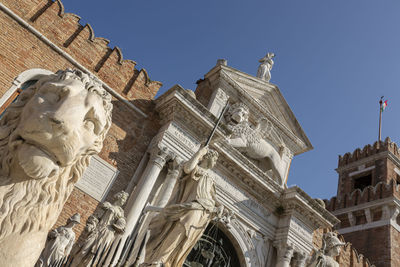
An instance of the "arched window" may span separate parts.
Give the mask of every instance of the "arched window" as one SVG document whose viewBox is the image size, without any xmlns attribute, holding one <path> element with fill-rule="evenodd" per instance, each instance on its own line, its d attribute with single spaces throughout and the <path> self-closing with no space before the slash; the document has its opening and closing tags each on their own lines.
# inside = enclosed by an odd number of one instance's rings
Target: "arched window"
<svg viewBox="0 0 400 267">
<path fill-rule="evenodd" d="M 187 257 L 183 266 L 186 267 L 237 267 L 241 266 L 239 260 L 238 256 L 235 249 L 233 245 L 227 236 L 218 228 L 216 224 L 210 223 L 206 229 L 204 233 Z"/>
<path fill-rule="evenodd" d="M 23 72 L 15 78 L 11 87 L 0 99 L 0 116 L 1 116 L 8 106 L 15 101 L 22 91 L 37 82 L 39 76 L 44 74 L 46 75 L 54 73 L 52 72 L 44 69 L 40 69 L 34 68 L 36 69 L 31 69 Z"/>
</svg>

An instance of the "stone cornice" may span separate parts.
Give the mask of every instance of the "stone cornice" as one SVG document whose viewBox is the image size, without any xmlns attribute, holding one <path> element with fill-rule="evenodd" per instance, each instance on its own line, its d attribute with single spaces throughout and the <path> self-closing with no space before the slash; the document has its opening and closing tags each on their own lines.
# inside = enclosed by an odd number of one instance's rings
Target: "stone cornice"
<svg viewBox="0 0 400 267">
<path fill-rule="evenodd" d="M 286 213 L 291 213 L 292 210 L 295 210 L 301 214 L 315 225 L 318 227 L 332 227 L 336 224 L 340 222 L 336 217 L 322 206 L 315 200 L 298 187 L 294 186 L 285 190 L 284 194 L 282 196 L 281 201 Z"/>
<path fill-rule="evenodd" d="M 208 137 L 217 120 L 217 118 L 205 107 L 195 99 L 179 85 L 175 85 L 155 101 L 156 105 L 156 111 L 158 111 L 161 119 L 161 124 L 165 124 L 170 121 L 178 121 L 186 122 L 183 124 L 188 124 L 187 122 L 194 123 L 185 129 L 188 130 L 201 140 Z M 221 138 L 230 133 L 230 131 L 224 124 L 220 124 L 215 134 L 215 138 Z"/>
</svg>

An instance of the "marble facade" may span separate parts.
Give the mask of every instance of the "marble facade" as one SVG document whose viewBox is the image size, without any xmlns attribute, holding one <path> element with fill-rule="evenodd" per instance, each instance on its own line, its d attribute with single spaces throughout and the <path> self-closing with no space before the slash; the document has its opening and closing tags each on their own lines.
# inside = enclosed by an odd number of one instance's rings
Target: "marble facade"
<svg viewBox="0 0 400 267">
<path fill-rule="evenodd" d="M 313 248 L 312 239 L 314 230 L 320 227 L 332 227 L 338 220 L 327 211 L 321 203 L 313 199 L 296 186 L 288 189 L 286 182 L 292 157 L 313 148 L 275 84 L 270 83 L 227 66 L 225 61 L 218 61 L 217 65 L 205 75 L 205 79 L 201 81 L 196 92 L 197 98 L 178 85 L 173 87 L 155 101 L 157 111 L 160 116 L 162 126 L 149 147 L 148 154 L 144 156 L 142 167 L 137 169 L 135 175 L 139 182 L 129 198 L 126 208 L 127 220 L 126 235 L 137 227 L 143 239 L 152 216 L 151 212 L 140 212 L 146 205 L 163 206 L 172 198 L 176 182 L 170 175 L 171 166 L 167 174 L 168 164 L 189 160 L 205 141 L 208 137 L 217 119 L 227 102 L 233 105 L 240 103 L 248 108 L 249 127 L 257 130 L 257 122 L 263 120 L 268 122 L 268 132 L 259 137 L 273 149 L 283 167 L 279 180 L 272 170 L 271 165 L 260 163 L 261 160 L 250 156 L 244 151 L 231 145 L 229 141 L 232 132 L 226 117 L 216 131 L 211 147 L 219 153 L 219 158 L 212 172 L 215 182 L 218 200 L 224 207 L 229 216 L 228 223 L 219 223 L 218 227 L 230 240 L 234 247 L 241 266 L 289 266 L 292 261 L 293 266 L 305 266 L 306 260 Z M 130 261 L 140 263 L 139 245 Z M 202 97 L 202 93 L 207 90 L 209 99 Z"/>
</svg>

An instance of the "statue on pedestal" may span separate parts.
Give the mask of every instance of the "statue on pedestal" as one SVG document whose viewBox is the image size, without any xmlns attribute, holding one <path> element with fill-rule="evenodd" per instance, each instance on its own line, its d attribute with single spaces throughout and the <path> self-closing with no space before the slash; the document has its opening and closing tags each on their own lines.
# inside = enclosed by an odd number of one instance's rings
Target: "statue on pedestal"
<svg viewBox="0 0 400 267">
<path fill-rule="evenodd" d="M 329 232 L 323 235 L 323 245 L 321 249 L 317 251 L 315 251 L 310 260 L 307 267 L 339 267 L 339 263 L 334 258 L 340 254 L 341 247 L 345 245 L 345 243 L 340 241 L 335 232 Z"/>
<path fill-rule="evenodd" d="M 175 267 L 182 266 L 187 256 L 193 247 L 200 238 L 216 211 L 223 211 L 216 208 L 217 201 L 214 181 L 209 171 L 215 166 L 218 156 L 217 152 L 210 149 L 206 146 L 197 151 L 189 161 L 185 163 L 183 168 L 185 175 L 181 178 L 177 197 L 177 201 L 173 204 L 168 205 L 164 208 L 160 209 L 160 213 L 155 217 L 150 225 L 150 237 L 147 243 L 146 248 L 145 261 L 139 266 L 152 266 Z M 153 206 L 152 210 L 156 210 Z"/>
<path fill-rule="evenodd" d="M 262 58 L 258 61 L 261 63 L 259 67 L 258 68 L 257 74 L 256 76 L 261 79 L 266 81 L 269 82 L 271 78 L 271 74 L 270 72 L 272 68 L 274 63 L 272 59 L 276 56 L 275 55 L 274 53 L 267 53 L 265 57 Z"/>
<path fill-rule="evenodd" d="M 69 255 L 73 245 L 75 241 L 75 233 L 73 232 L 73 228 L 75 225 L 80 223 L 80 214 L 76 213 L 67 220 L 67 224 L 65 226 L 61 226 L 53 230 L 49 233 L 45 248 L 42 253 L 35 267 L 45 267 L 49 266 L 57 261 L 61 260 Z"/>
<path fill-rule="evenodd" d="M 112 108 L 111 97 L 102 87 L 100 81 L 78 70 L 66 70 L 53 74 L 40 76 L 36 83 L 22 91 L 17 100 L 6 109 L 0 121 L 0 266 L 34 266 L 44 247 L 48 233 L 56 221 L 66 200 L 89 163 L 91 156 L 100 152 L 104 138 L 111 125 L 111 114 Z"/>
<path fill-rule="evenodd" d="M 95 229 L 91 230 L 87 238 L 82 245 L 82 249 L 75 254 L 73 262 L 70 266 L 86 266 L 90 265 L 93 258 L 98 250 L 107 250 L 114 240 L 116 234 L 123 234 L 126 224 L 126 220 L 124 216 L 124 211 L 122 207 L 125 203 L 128 197 L 128 193 L 121 191 L 114 195 L 114 201 L 112 204 L 109 202 L 104 202 L 101 207 L 104 213 L 97 218 L 98 222 Z M 92 217 L 92 223 L 96 221 Z"/>
</svg>

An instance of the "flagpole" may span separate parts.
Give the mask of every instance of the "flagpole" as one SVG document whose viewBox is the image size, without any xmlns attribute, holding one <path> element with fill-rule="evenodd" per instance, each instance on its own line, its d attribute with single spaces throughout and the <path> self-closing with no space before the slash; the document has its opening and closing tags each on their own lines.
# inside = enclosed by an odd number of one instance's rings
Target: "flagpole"
<svg viewBox="0 0 400 267">
<path fill-rule="evenodd" d="M 381 129 L 382 113 L 382 105 L 383 103 L 382 98 L 383 98 L 382 96 L 379 102 L 380 106 L 379 122 L 379 133 L 378 138 L 380 144 L 381 138 Z"/>
</svg>

